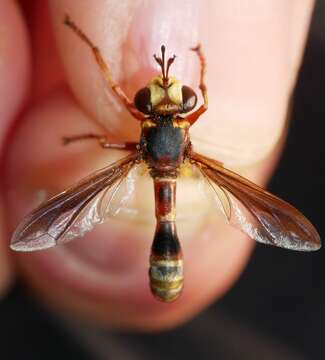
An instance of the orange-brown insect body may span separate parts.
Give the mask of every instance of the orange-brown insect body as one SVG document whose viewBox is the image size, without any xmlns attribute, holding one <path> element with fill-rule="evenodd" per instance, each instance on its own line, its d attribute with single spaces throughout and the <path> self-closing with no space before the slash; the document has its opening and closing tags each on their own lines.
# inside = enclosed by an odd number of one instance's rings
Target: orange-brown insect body
<svg viewBox="0 0 325 360">
<path fill-rule="evenodd" d="M 177 235 L 176 226 L 176 181 L 180 165 L 184 162 L 187 152 L 190 148 L 189 130 L 190 124 L 178 115 L 187 112 L 196 105 L 196 96 L 193 90 L 183 85 L 176 79 L 168 77 L 168 71 L 176 56 L 169 58 L 165 68 L 165 47 L 161 46 L 162 58 L 154 56 L 162 70 L 162 74 L 151 81 L 147 87 L 140 90 L 135 97 L 135 103 L 138 109 L 147 112 L 147 118 L 142 124 L 140 143 L 141 158 L 147 163 L 154 181 L 157 224 L 150 259 L 150 266 L 149 273 L 151 290 L 155 296 L 164 301 L 171 301 L 177 298 L 183 289 L 183 262 L 181 249 Z"/>
<path fill-rule="evenodd" d="M 82 235 L 91 229 L 93 225 L 104 221 L 106 211 L 102 212 L 101 205 L 108 189 L 121 181 L 135 164 L 141 161 L 147 164 L 154 182 L 155 200 L 156 229 L 151 250 L 149 274 L 151 292 L 159 299 L 165 301 L 175 300 L 180 294 L 183 288 L 183 264 L 182 253 L 176 230 L 176 182 L 180 166 L 186 160 L 198 168 L 202 175 L 208 179 L 210 185 L 219 189 L 216 193 L 221 203 L 225 202 L 224 212 L 231 224 L 234 217 L 237 222 L 236 226 L 256 241 L 295 250 L 308 251 L 320 249 L 320 238 L 315 228 L 302 214 L 287 203 L 240 176 L 224 168 L 222 163 L 193 152 L 189 136 L 189 129 L 202 114 L 207 110 L 208 102 L 207 90 L 204 82 L 205 68 L 205 60 L 199 46 L 193 49 L 197 54 L 201 63 L 200 88 L 204 102 L 200 107 L 188 115 L 182 116 L 196 107 L 197 97 L 193 90 L 167 74 L 175 56 L 165 61 L 165 47 L 161 46 L 162 58 L 154 56 L 161 68 L 161 74 L 152 79 L 147 86 L 138 91 L 133 102 L 129 99 L 118 84 L 113 81 L 110 71 L 99 50 L 79 28 L 67 17 L 64 22 L 90 47 L 107 83 L 123 103 L 131 115 L 141 122 L 141 135 L 139 143 L 131 143 L 115 144 L 109 143 L 105 135 L 87 134 L 65 138 L 65 143 L 87 139 L 96 139 L 103 148 L 111 148 L 133 151 L 128 156 L 86 178 L 73 187 L 47 201 L 25 218 L 15 231 L 11 243 L 11 248 L 18 251 L 31 251 L 45 249 Z"/>
</svg>

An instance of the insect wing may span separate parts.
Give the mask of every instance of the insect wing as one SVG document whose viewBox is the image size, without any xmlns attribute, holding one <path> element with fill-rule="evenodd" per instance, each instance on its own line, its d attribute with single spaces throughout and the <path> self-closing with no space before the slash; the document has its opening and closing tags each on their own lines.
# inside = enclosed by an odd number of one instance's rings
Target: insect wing
<svg viewBox="0 0 325 360">
<path fill-rule="evenodd" d="M 103 221 L 100 209 L 103 197 L 106 193 L 107 189 L 111 187 L 126 175 L 134 164 L 138 155 L 134 153 L 116 162 L 111 165 L 96 172 L 83 180 L 76 185 L 50 199 L 27 216 L 18 227 L 13 235 L 11 242 L 11 249 L 18 251 L 30 251 L 46 249 L 80 236 L 91 229 L 94 225 Z"/>
<path fill-rule="evenodd" d="M 102 219 L 118 217 L 126 217 L 129 219 L 139 217 L 139 205 L 142 205 L 137 202 L 138 191 L 141 190 L 141 180 L 147 172 L 147 166 L 143 163 L 135 164 L 125 177 L 121 178 L 114 187 L 106 189 L 105 193 L 101 201 L 100 212 Z M 140 202 L 143 198 L 142 196 Z"/>
<path fill-rule="evenodd" d="M 313 225 L 297 210 L 289 204 L 266 191 L 248 180 L 233 172 L 224 168 L 220 163 L 199 154 L 193 153 L 191 159 L 200 169 L 204 175 L 208 178 L 210 183 L 214 188 L 218 187 L 226 197 L 219 201 L 227 202 L 230 209 L 229 219 L 231 224 L 239 228 L 256 241 L 275 246 L 301 251 L 312 251 L 317 250 L 321 247 L 320 237 Z"/>
</svg>

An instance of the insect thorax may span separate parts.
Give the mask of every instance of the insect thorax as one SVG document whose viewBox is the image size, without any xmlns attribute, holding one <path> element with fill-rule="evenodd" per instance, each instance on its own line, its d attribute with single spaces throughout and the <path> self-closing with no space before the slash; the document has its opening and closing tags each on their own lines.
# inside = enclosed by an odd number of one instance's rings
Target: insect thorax
<svg viewBox="0 0 325 360">
<path fill-rule="evenodd" d="M 171 175 L 173 174 L 184 160 L 184 153 L 189 142 L 188 137 L 188 128 L 180 126 L 173 116 L 158 116 L 147 121 L 143 124 L 140 144 L 144 160 L 148 163 L 149 167 L 159 173 L 160 172 L 164 173 L 171 171 Z"/>
</svg>

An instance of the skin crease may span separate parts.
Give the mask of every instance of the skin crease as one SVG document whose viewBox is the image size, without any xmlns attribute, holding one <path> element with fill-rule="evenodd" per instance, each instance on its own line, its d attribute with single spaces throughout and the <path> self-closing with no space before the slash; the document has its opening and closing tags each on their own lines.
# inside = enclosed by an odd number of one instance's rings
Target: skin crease
<svg viewBox="0 0 325 360">
<path fill-rule="evenodd" d="M 210 1 L 202 10 L 196 2 L 183 0 L 179 2 L 180 8 L 191 8 L 201 15 L 194 19 L 175 9 L 179 22 L 166 23 L 170 10 L 165 2 L 123 2 L 124 9 L 119 9 L 115 2 L 102 0 L 80 3 L 57 0 L 50 3 L 54 35 L 58 45 L 61 61 L 55 52 L 47 10 L 35 1 L 31 8 L 26 2 L 24 7 L 33 47 L 34 64 L 44 64 L 30 69 L 33 79 L 30 104 L 19 120 L 19 125 L 10 136 L 8 149 L 5 155 L 5 186 L 8 234 L 27 211 L 31 210 L 44 194 L 38 190 L 44 189 L 48 195 L 56 193 L 92 171 L 106 165 L 124 154 L 100 149 L 95 143 L 83 143 L 62 147 L 60 137 L 91 131 L 102 132 L 95 124 L 104 122 L 110 130 L 110 139 L 115 141 L 136 140 L 139 132 L 139 126 L 104 87 L 97 65 L 85 45 L 61 23 L 67 12 L 102 50 L 112 67 L 114 78 L 120 81 L 130 96 L 147 82 L 154 72 L 151 54 L 158 51 L 162 41 L 177 55 L 175 73 L 184 83 L 192 86 L 197 84 L 198 64 L 193 54 L 187 51 L 194 39 L 202 41 L 208 64 L 207 76 L 210 104 L 209 110 L 191 130 L 192 139 L 196 150 L 222 161 L 251 179 L 262 184 L 268 179 L 278 157 L 288 100 L 294 85 L 313 5 L 313 1 L 252 1 L 244 4 L 240 1 Z M 143 187 L 139 192 L 146 221 L 119 219 L 98 227 L 84 238 L 70 244 L 44 252 L 28 254 L 11 254 L 27 284 L 51 307 L 116 327 L 139 329 L 159 329 L 172 327 L 191 317 L 212 301 L 221 296 L 237 279 L 248 259 L 253 243 L 236 231 L 216 221 L 212 209 L 205 210 L 206 203 L 195 197 L 192 204 L 186 203 L 186 191 L 177 198 L 179 214 L 185 214 L 185 220 L 179 222 L 179 233 L 185 259 L 185 288 L 182 297 L 173 304 L 162 304 L 152 298 L 148 289 L 147 271 L 149 250 L 153 234 L 152 192 Z M 193 34 L 185 35 L 184 42 L 177 26 L 191 20 Z M 186 208 L 201 214 L 194 219 Z M 120 12 L 121 16 L 112 16 L 112 8 Z M 215 35 L 212 42 L 209 36 L 212 27 Z M 175 25 L 175 31 L 163 31 Z M 122 36 L 110 36 L 115 30 Z M 192 197 L 195 188 L 188 187 Z"/>
</svg>

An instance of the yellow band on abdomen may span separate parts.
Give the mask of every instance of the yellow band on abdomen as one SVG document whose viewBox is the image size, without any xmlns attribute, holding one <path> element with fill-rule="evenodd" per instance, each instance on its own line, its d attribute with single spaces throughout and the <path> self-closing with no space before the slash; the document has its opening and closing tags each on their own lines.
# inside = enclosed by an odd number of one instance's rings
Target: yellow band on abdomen
<svg viewBox="0 0 325 360">
<path fill-rule="evenodd" d="M 150 285 L 152 293 L 158 298 L 163 301 L 171 301 L 176 299 L 180 294 L 183 288 L 183 262 L 181 259 L 173 260 L 157 260 L 153 259 L 149 270 L 150 280 Z"/>
</svg>

